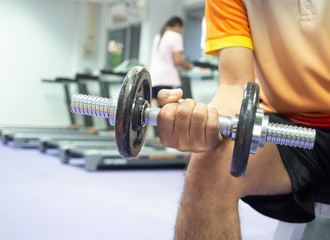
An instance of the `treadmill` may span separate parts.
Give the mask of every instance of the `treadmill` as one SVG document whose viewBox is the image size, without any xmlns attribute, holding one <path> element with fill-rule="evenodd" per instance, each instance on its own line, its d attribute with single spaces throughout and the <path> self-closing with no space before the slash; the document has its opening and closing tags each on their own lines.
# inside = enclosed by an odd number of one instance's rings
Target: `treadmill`
<svg viewBox="0 0 330 240">
<path fill-rule="evenodd" d="M 77 124 L 73 113 L 71 113 L 70 109 L 71 95 L 70 97 L 69 85 L 73 84 L 77 84 L 76 79 L 72 78 L 62 77 L 57 77 L 54 79 L 42 79 L 42 82 L 50 84 L 60 84 L 63 86 L 65 97 L 65 99 L 67 110 L 69 114 L 71 125 L 72 126 Z"/>
<path fill-rule="evenodd" d="M 82 136 L 84 137 L 71 135 L 69 136 L 54 136 L 56 135 L 45 136 L 39 137 L 37 142 L 39 150 L 42 153 L 46 153 L 48 149 L 59 149 L 59 147 L 63 144 L 70 144 L 70 146 L 78 146 L 76 145 L 87 147 L 108 146 L 109 142 L 114 143 L 110 145 L 115 145 L 115 136 L 110 134 L 109 132 L 100 132 L 96 134 L 86 135 Z"/>
<path fill-rule="evenodd" d="M 91 140 L 99 140 L 103 139 L 109 141 L 114 139 L 109 135 L 104 134 L 104 136 L 95 133 L 91 133 L 86 130 L 60 129 L 41 129 L 40 131 L 35 129 L 20 129 L 13 131 L 8 131 L 2 139 L 5 144 L 12 140 L 15 148 L 21 148 L 25 147 L 36 148 L 40 148 L 40 139 L 65 140 L 82 140 L 86 141 Z M 43 80 L 44 82 L 53 83 L 60 83 L 64 85 L 66 99 L 68 110 L 70 114 L 71 123 L 75 125 L 75 120 L 72 114 L 69 109 L 70 99 L 70 95 L 68 89 L 68 84 L 73 83 L 78 84 L 79 89 L 82 93 L 87 95 L 88 93 L 86 84 L 84 82 L 80 82 L 79 79 L 84 78 L 91 78 L 95 80 L 95 76 L 90 75 L 86 74 L 81 74 L 77 73 L 74 80 L 67 78 L 57 78 L 54 80 Z M 85 129 L 94 125 L 91 116 L 84 116 Z"/>
<path fill-rule="evenodd" d="M 41 133 L 47 134 L 58 133 L 67 134 L 71 133 L 73 134 L 77 133 L 88 132 L 87 131 L 80 129 L 79 130 L 63 127 L 15 127 L 9 126 L 11 127 L 2 127 L 0 128 L 1 136 L 1 142 L 5 145 L 14 140 L 14 135 L 20 133 L 36 133 L 34 134 Z M 57 84 L 62 84 L 64 88 L 65 95 L 66 101 L 66 106 L 67 106 L 70 119 L 71 125 L 75 125 L 76 121 L 74 116 L 75 115 L 70 112 L 70 105 L 69 107 L 70 102 L 69 85 L 73 83 L 77 83 L 73 79 L 69 78 L 58 77 L 54 79 L 42 79 L 42 82 L 46 83 Z"/>
<path fill-rule="evenodd" d="M 107 126 L 105 130 L 100 132 L 94 136 L 89 135 L 85 137 L 73 136 L 59 136 L 52 134 L 48 136 L 36 136 L 36 143 L 41 153 L 45 153 L 49 149 L 58 148 L 62 141 L 66 142 L 70 141 L 73 145 L 74 142 L 80 143 L 86 147 L 96 147 L 95 141 L 97 141 L 99 145 L 108 145 L 110 141 L 115 141 L 114 134 L 111 135 L 111 131 L 115 128 L 109 124 L 109 120 L 105 119 Z M 87 84 L 89 82 L 94 82 L 98 83 L 100 88 L 100 92 L 103 97 L 110 98 L 109 89 L 111 84 L 121 84 L 125 73 L 115 74 L 114 72 L 105 70 L 101 70 L 101 74 L 94 75 L 87 73 L 77 73 L 75 78 L 81 93 L 88 95 Z M 85 125 L 90 126 L 92 125 L 92 119 L 89 115 L 87 120 L 85 118 Z M 110 79 L 103 77 L 111 75 Z M 108 79 L 104 81 L 100 81 L 101 78 Z M 31 138 L 34 136 L 28 136 Z M 24 141 L 18 139 L 18 141 Z M 16 143 L 15 146 L 19 146 Z M 116 76 L 115 78 L 112 76 Z M 115 79 L 115 81 L 112 80 Z"/>
<path fill-rule="evenodd" d="M 106 146 L 99 145 L 91 148 L 82 146 L 73 146 L 68 143 L 62 143 L 59 148 L 59 154 L 61 162 L 65 164 L 69 163 L 70 159 L 77 158 L 83 158 L 85 162 L 85 169 L 88 171 L 95 171 L 102 168 L 113 169 L 152 168 L 158 167 L 159 168 L 186 168 L 190 158 L 190 153 L 185 153 L 172 149 L 163 148 L 162 150 L 150 147 L 143 147 L 139 155 L 132 160 L 128 160 L 121 157 L 118 152 L 115 145 L 111 145 L 115 142 L 110 143 Z"/>
<path fill-rule="evenodd" d="M 99 148 L 99 146 L 109 146 L 109 141 L 115 141 L 114 132 L 112 136 L 110 131 L 114 131 L 114 127 L 110 125 L 109 120 L 105 118 L 106 124 L 106 128 L 104 132 L 100 132 L 100 134 L 105 136 L 102 138 L 88 138 L 84 139 L 74 138 L 69 138 L 65 139 L 48 137 L 41 137 L 39 140 L 39 148 L 40 152 L 45 153 L 48 149 L 52 149 L 59 148 L 60 143 L 68 143 L 69 141 L 71 147 L 79 145 L 80 147 L 91 148 Z M 101 96 L 106 98 L 110 98 L 110 89 L 112 85 L 121 85 L 126 74 L 125 72 L 115 72 L 111 70 L 103 69 L 98 75 L 84 74 L 77 74 L 76 77 L 78 84 L 83 87 L 78 88 L 84 93 L 87 94 L 87 84 L 89 81 L 93 82 L 97 81 L 98 85 L 99 84 Z M 114 142 L 110 145 L 116 146 Z"/>
<path fill-rule="evenodd" d="M 50 145 L 52 144 L 47 142 L 51 141 L 55 141 L 53 140 L 60 141 L 70 140 L 72 141 L 76 140 L 85 141 L 91 141 L 95 140 L 102 141 L 100 140 L 109 141 L 113 141 L 115 137 L 111 136 L 106 136 L 94 133 L 81 133 L 77 132 L 75 133 L 69 132 L 71 133 L 17 133 L 13 135 L 13 146 L 16 148 L 39 148 L 41 152 L 46 152 L 47 149 L 56 147 L 56 145 Z"/>
<path fill-rule="evenodd" d="M 90 95 L 87 88 L 87 83 L 88 81 L 92 81 L 93 82 L 98 81 L 98 75 L 95 75 L 87 73 L 77 73 L 75 76 L 75 82 L 77 83 L 79 92 L 82 94 L 86 95 Z M 88 128 L 92 127 L 94 126 L 93 119 L 91 116 L 85 115 L 84 118 L 84 125 Z M 70 110 L 70 101 L 71 97 L 69 97 L 69 102 L 67 103 L 68 109 L 69 107 L 70 114 L 72 114 Z"/>
<path fill-rule="evenodd" d="M 81 134 L 85 134 L 86 132 L 81 130 L 77 130 L 65 128 L 5 128 L 1 130 L 1 141 L 3 145 L 7 145 L 10 141 L 14 141 L 15 136 L 17 136 L 17 134 L 26 134 L 24 135 L 33 134 Z"/>
<path fill-rule="evenodd" d="M 126 74 L 125 72 L 115 72 L 111 70 L 104 69 L 100 71 L 99 81 L 101 97 L 107 98 L 111 98 L 111 93 L 110 95 L 111 89 L 111 87 L 114 85 L 121 85 Z M 106 125 L 108 130 L 113 130 L 114 128 L 115 127 L 111 126 L 108 119 L 104 119 L 106 120 Z"/>
</svg>

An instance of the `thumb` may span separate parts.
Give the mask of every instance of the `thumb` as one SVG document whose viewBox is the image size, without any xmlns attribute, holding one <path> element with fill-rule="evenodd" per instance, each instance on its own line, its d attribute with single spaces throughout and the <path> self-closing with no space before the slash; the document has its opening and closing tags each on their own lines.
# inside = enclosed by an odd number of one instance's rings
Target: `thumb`
<svg viewBox="0 0 330 240">
<path fill-rule="evenodd" d="M 178 89 L 169 90 L 167 89 L 163 89 L 158 93 L 157 98 L 160 105 L 163 106 L 166 104 L 170 103 L 177 102 L 182 98 L 183 94 L 183 93 L 182 89 L 178 88 Z"/>
</svg>

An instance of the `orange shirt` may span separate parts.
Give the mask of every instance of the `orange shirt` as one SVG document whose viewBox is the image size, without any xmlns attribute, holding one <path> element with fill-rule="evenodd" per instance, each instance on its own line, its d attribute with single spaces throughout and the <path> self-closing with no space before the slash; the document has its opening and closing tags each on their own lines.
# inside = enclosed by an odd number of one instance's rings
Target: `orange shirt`
<svg viewBox="0 0 330 240">
<path fill-rule="evenodd" d="M 229 0 L 225 1 L 207 1 L 205 7 L 206 33 L 206 38 L 205 53 L 216 56 L 216 50 L 218 50 L 227 47 L 239 46 L 246 47 L 253 49 L 252 44 L 250 31 L 249 27 L 248 20 L 245 8 L 243 4 L 240 0 Z"/>
<path fill-rule="evenodd" d="M 309 0 L 307 5 L 303 0 L 272 1 L 256 0 L 207 0 L 205 8 L 206 27 L 207 25 L 205 52 L 212 55 L 216 55 L 216 51 L 223 48 L 237 46 L 253 49 L 255 57 L 255 68 L 261 87 L 260 95 L 266 111 L 275 112 L 285 114 L 291 119 L 296 122 L 318 127 L 330 127 L 330 13 L 330 0 Z"/>
</svg>

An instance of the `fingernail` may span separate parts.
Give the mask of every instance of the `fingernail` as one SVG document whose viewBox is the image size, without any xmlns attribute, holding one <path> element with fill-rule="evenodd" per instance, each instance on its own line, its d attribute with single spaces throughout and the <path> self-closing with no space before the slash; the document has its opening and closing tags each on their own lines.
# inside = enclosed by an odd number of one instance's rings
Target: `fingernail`
<svg viewBox="0 0 330 240">
<path fill-rule="evenodd" d="M 170 96 L 176 96 L 180 93 L 180 89 L 173 89 L 175 90 L 170 90 Z"/>
</svg>

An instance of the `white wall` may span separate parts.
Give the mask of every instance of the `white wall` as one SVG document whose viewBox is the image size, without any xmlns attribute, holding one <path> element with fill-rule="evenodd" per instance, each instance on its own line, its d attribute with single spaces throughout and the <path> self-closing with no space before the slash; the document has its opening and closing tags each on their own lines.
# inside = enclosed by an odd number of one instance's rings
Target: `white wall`
<svg viewBox="0 0 330 240">
<path fill-rule="evenodd" d="M 10 125 L 19 126 L 68 126 L 70 123 L 62 85 L 41 83 L 42 78 L 53 78 L 57 76 L 65 76 L 72 77 L 77 72 L 88 70 L 98 70 L 104 66 L 106 50 L 106 27 L 107 9 L 105 4 L 98 4 L 96 10 L 95 35 L 93 53 L 87 57 L 83 55 L 83 48 L 87 44 L 90 31 L 90 23 L 91 9 L 89 3 L 66 0 L 0 0 L 0 71 L 0 126 L 6 126 Z M 177 0 L 146 0 L 147 8 L 147 16 L 142 25 L 140 53 L 140 62 L 148 67 L 153 37 L 158 33 L 161 27 L 168 18 L 174 15 L 183 16 L 182 2 Z"/>
<path fill-rule="evenodd" d="M 47 126 L 66 126 L 70 124 L 65 102 L 64 93 L 61 85 L 53 84 L 46 84 L 41 82 L 41 78 L 53 78 L 57 76 L 73 76 L 74 72 L 89 68 L 99 68 L 104 58 L 100 50 L 101 35 L 102 31 L 96 28 L 95 51 L 91 58 L 82 58 L 82 45 L 88 40 L 90 11 L 85 3 L 78 3 L 66 0 L 0 0 L 0 27 L 1 31 L 0 48 L 0 125 Z M 104 11 L 97 8 L 97 19 L 103 18 Z M 97 20 L 96 25 L 106 28 Z"/>
<path fill-rule="evenodd" d="M 104 63 L 107 49 L 106 36 L 106 31 L 107 27 L 106 23 L 107 17 L 107 8 L 106 4 L 95 4 L 96 7 L 95 12 L 94 35 L 93 34 L 94 42 L 91 55 L 86 55 L 84 50 L 89 44 L 89 39 L 91 35 L 91 14 L 92 8 L 91 4 L 81 2 L 76 4 L 76 21 L 75 25 L 76 29 L 76 36 L 74 44 L 74 50 L 73 54 L 75 63 L 74 62 L 75 71 L 81 72 L 92 71 L 98 70 L 104 67 Z"/>
</svg>

